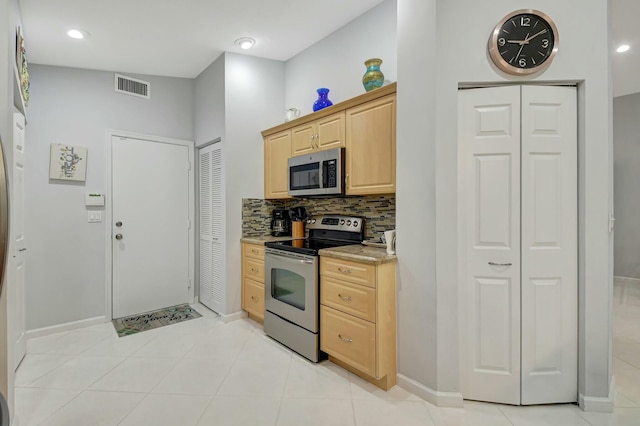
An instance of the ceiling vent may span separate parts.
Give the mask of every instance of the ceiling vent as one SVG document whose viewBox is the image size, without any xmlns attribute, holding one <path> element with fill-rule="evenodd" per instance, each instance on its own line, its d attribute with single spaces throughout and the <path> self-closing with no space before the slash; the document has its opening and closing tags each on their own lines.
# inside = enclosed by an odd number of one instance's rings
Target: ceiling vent
<svg viewBox="0 0 640 426">
<path fill-rule="evenodd" d="M 115 90 L 116 92 L 140 97 L 150 99 L 150 83 L 145 81 L 133 78 L 118 74 L 115 74 Z"/>
</svg>

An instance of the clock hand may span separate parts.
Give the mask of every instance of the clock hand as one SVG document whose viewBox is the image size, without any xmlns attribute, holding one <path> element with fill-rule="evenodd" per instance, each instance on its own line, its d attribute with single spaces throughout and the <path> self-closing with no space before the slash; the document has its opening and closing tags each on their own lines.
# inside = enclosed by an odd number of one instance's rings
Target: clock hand
<svg viewBox="0 0 640 426">
<path fill-rule="evenodd" d="M 509 63 L 513 62 L 513 60 L 519 57 L 523 49 L 525 43 L 528 43 L 529 37 L 529 33 L 527 33 L 527 36 L 526 36 L 524 41 L 523 42 L 520 46 L 520 48 L 516 56 L 509 61 Z"/>
<path fill-rule="evenodd" d="M 538 36 L 548 31 L 546 30 L 548 29 L 544 29 L 534 35 L 530 37 L 526 37 L 524 41 L 527 45 L 529 41 Z"/>
<path fill-rule="evenodd" d="M 528 44 L 528 41 L 526 40 L 507 40 L 508 43 L 519 44 L 519 45 Z"/>
</svg>

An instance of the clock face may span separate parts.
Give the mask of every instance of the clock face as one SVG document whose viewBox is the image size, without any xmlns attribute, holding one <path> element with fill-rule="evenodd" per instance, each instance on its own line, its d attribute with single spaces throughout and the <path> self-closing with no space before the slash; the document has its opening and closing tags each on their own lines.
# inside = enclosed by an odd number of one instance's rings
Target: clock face
<svg viewBox="0 0 640 426">
<path fill-rule="evenodd" d="M 556 26 L 548 16 L 540 12 L 532 10 L 520 10 L 508 15 L 496 26 L 489 41 L 489 50 L 490 56 L 497 67 L 505 72 L 517 75 L 530 74 L 541 70 L 549 65 L 557 50 L 558 38 Z"/>
</svg>

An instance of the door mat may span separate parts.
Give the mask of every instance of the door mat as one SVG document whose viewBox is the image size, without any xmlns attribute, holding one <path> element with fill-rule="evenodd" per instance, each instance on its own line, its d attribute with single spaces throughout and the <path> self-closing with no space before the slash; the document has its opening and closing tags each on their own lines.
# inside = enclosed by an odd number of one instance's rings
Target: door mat
<svg viewBox="0 0 640 426">
<path fill-rule="evenodd" d="M 112 320 L 112 322 L 119 337 L 130 335 L 160 327 L 198 318 L 203 316 L 187 304 L 185 304 L 131 316 Z"/>
</svg>

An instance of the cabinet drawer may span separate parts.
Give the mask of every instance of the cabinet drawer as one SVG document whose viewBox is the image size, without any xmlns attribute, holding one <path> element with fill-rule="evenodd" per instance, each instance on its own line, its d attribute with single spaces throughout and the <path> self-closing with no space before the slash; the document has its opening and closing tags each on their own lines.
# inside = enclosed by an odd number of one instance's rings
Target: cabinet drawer
<svg viewBox="0 0 640 426">
<path fill-rule="evenodd" d="M 321 303 L 341 311 L 358 317 L 371 322 L 376 322 L 376 290 L 372 288 L 350 283 L 325 276 L 321 280 Z"/>
<path fill-rule="evenodd" d="M 264 261 L 265 250 L 264 246 L 252 244 L 243 244 L 243 256 L 259 259 Z"/>
<path fill-rule="evenodd" d="M 321 256 L 321 261 L 320 272 L 321 276 L 326 276 L 355 283 L 374 288 L 376 287 L 375 272 L 375 265 L 363 264 L 340 259 Z"/>
<path fill-rule="evenodd" d="M 264 285 L 260 283 L 245 277 L 243 280 L 243 308 L 248 312 L 260 318 L 264 318 Z"/>
<path fill-rule="evenodd" d="M 264 261 L 248 257 L 245 257 L 243 264 L 243 276 L 259 282 L 264 283 Z"/>
<path fill-rule="evenodd" d="M 375 324 L 360 319 L 325 306 L 320 306 L 320 344 L 321 350 L 337 358 L 372 377 L 376 377 L 375 340 Z"/>
</svg>

